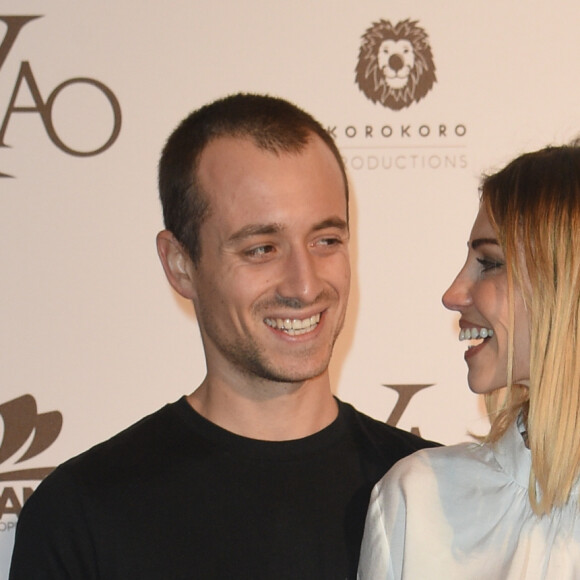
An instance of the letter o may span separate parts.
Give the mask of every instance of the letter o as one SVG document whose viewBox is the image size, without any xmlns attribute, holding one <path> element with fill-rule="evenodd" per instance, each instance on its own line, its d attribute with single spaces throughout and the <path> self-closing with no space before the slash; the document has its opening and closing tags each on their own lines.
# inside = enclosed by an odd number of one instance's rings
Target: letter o
<svg viewBox="0 0 580 580">
<path fill-rule="evenodd" d="M 440 157 L 436 155 L 433 155 L 428 158 L 429 167 L 433 169 L 436 169 L 440 167 L 442 161 Z"/>
<path fill-rule="evenodd" d="M 381 128 L 381 133 L 383 137 L 388 138 L 392 136 L 393 132 L 392 126 L 386 125 Z"/>
<path fill-rule="evenodd" d="M 353 157 L 351 161 L 351 165 L 353 169 L 358 170 L 362 169 L 364 165 L 364 161 L 362 157 L 358 156 L 354 157 Z"/>
<path fill-rule="evenodd" d="M 118 137 L 121 129 L 121 121 L 122 115 L 120 105 L 115 95 L 106 85 L 95 79 L 80 77 L 65 80 L 52 91 L 47 100 L 45 106 L 48 113 L 45 117 L 45 123 L 48 135 L 52 142 L 59 148 L 70 155 L 82 157 L 94 156 L 99 154 L 111 147 Z M 92 85 L 102 92 L 108 100 L 113 110 L 114 120 L 113 129 L 109 138 L 103 145 L 92 151 L 78 151 L 73 149 L 64 143 L 57 134 L 52 121 L 52 110 L 54 102 L 62 90 L 71 85 L 81 83 Z"/>
<path fill-rule="evenodd" d="M 352 126 L 347 126 L 345 129 L 345 135 L 350 138 L 352 138 L 356 136 L 357 132 L 356 127 Z"/>
</svg>

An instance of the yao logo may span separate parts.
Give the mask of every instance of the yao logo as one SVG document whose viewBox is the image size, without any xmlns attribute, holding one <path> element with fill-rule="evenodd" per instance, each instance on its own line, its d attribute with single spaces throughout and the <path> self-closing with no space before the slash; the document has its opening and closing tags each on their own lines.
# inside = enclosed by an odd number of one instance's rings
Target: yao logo
<svg viewBox="0 0 580 580">
<path fill-rule="evenodd" d="M 21 452 L 20 456 L 13 462 L 13 466 L 7 471 L 0 471 L 0 482 L 35 481 L 43 480 L 55 467 L 49 467 L 14 469 L 14 465 L 17 465 L 38 455 L 48 448 L 56 439 L 60 433 L 63 421 L 61 412 L 55 411 L 38 414 L 35 398 L 27 394 L 13 400 L 0 405 L 0 415 L 3 425 L 3 434 L 0 446 L 0 466 L 10 458 Z M 6 486 L 1 488 L 0 503 L 0 531 L 2 531 L 2 519 L 5 514 L 18 515 L 23 504 L 33 491 L 29 486 L 19 489 L 14 486 Z"/>
<path fill-rule="evenodd" d="M 423 389 L 434 386 L 434 382 L 429 384 L 383 384 L 382 386 L 389 388 L 397 392 L 398 396 L 396 403 L 389 417 L 386 422 L 389 425 L 396 427 L 403 413 L 408 406 L 413 396 Z M 415 426 L 410 429 L 410 432 L 420 437 L 421 435 L 419 428 Z"/>
<path fill-rule="evenodd" d="M 87 77 L 76 77 L 65 80 L 59 84 L 44 99 L 34 76 L 31 65 L 28 61 L 22 61 L 20 67 L 8 105 L 3 115 L 0 109 L 0 147 L 11 147 L 6 141 L 6 133 L 14 115 L 28 113 L 38 114 L 49 138 L 54 145 L 69 155 L 83 157 L 98 155 L 111 147 L 118 137 L 121 129 L 121 109 L 117 98 L 111 89 L 98 80 Z M 97 91 L 98 98 L 104 97 L 112 109 L 113 121 L 110 132 L 103 142 L 84 149 L 80 149 L 66 142 L 59 133 L 55 124 L 54 108 L 59 97 L 73 85 L 82 86 L 84 90 Z M 23 28 L 42 16 L 0 16 L 0 20 L 6 27 L 6 31 L 0 43 L 0 72 Z M 17 105 L 24 83 L 34 106 Z M 0 172 L 0 178 L 10 176 Z"/>
<path fill-rule="evenodd" d="M 363 34 L 356 71 L 356 82 L 363 93 L 374 103 L 378 102 L 384 106 L 394 110 L 400 110 L 423 98 L 432 88 L 436 81 L 435 66 L 427 35 L 424 29 L 417 26 L 417 22 L 407 19 L 393 26 L 390 21 L 382 20 L 374 24 Z"/>
</svg>

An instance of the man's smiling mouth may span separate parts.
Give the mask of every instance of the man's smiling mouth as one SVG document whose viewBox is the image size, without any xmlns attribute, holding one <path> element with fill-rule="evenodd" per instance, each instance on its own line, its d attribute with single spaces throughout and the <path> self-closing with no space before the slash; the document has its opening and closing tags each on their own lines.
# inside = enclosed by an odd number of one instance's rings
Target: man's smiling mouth
<svg viewBox="0 0 580 580">
<path fill-rule="evenodd" d="M 277 319 L 269 318 L 265 318 L 265 323 L 269 326 L 293 336 L 298 335 L 305 334 L 314 330 L 317 326 L 320 320 L 320 313 L 304 319 L 276 318 Z"/>
</svg>

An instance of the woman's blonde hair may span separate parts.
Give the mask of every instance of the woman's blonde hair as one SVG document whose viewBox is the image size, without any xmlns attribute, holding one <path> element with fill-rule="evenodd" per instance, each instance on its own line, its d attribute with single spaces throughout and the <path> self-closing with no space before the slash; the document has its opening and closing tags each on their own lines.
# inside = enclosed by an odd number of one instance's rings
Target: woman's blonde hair
<svg viewBox="0 0 580 580">
<path fill-rule="evenodd" d="M 488 396 L 486 402 L 492 417 L 492 426 L 487 440 L 494 442 L 500 437 L 522 411 L 527 427 L 528 442 L 532 457 L 529 491 L 530 503 L 537 514 L 546 514 L 567 502 L 580 470 L 580 143 L 576 142 L 568 146 L 550 147 L 518 157 L 498 173 L 484 178 L 481 190 L 481 200 L 495 229 L 506 259 L 510 308 L 507 388 Z M 530 318 L 531 347 L 529 389 L 513 383 L 514 288 L 521 290 Z"/>
</svg>

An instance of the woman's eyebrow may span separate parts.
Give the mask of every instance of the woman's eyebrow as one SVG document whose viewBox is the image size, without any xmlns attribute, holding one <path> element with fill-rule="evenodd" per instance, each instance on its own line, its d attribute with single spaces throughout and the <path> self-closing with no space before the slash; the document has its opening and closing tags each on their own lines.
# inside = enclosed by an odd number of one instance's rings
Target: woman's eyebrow
<svg viewBox="0 0 580 580">
<path fill-rule="evenodd" d="M 477 249 L 479 246 L 489 244 L 498 246 L 499 244 L 496 238 L 478 238 L 468 242 L 468 246 L 473 250 Z"/>
</svg>

